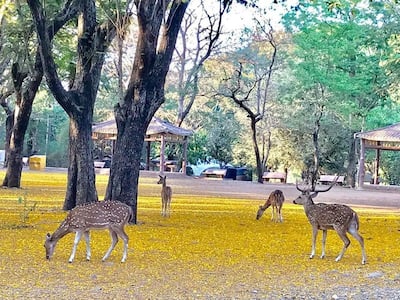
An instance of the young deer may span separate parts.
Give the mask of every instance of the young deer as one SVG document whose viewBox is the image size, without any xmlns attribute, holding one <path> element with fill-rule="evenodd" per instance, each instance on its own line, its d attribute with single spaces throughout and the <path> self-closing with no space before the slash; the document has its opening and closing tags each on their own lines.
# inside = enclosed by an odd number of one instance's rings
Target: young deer
<svg viewBox="0 0 400 300">
<path fill-rule="evenodd" d="M 327 230 L 335 230 L 344 243 L 343 248 L 335 260 L 340 261 L 350 244 L 350 241 L 346 233 L 350 233 L 360 244 L 362 252 L 362 264 L 366 264 L 366 255 L 364 245 L 364 241 L 362 237 L 358 232 L 359 226 L 359 220 L 356 212 L 346 205 L 334 204 L 314 203 L 312 199 L 316 197 L 319 192 L 325 192 L 330 190 L 335 183 L 334 181 L 328 188 L 324 190 L 314 191 L 311 193 L 310 189 L 300 189 L 296 182 L 296 187 L 302 194 L 292 202 L 295 204 L 302 204 L 304 207 L 305 213 L 312 227 L 312 251 L 310 257 L 310 259 L 314 257 L 316 248 L 315 246 L 318 230 L 322 230 L 323 234 L 322 241 L 322 251 L 321 258 L 325 258 L 325 247 L 327 234 Z"/>
<path fill-rule="evenodd" d="M 162 184 L 161 196 L 162 202 L 162 206 L 161 215 L 165 217 L 170 215 L 170 207 L 172 194 L 172 190 L 171 187 L 166 185 L 166 176 L 163 176 L 159 175 L 159 182 L 158 180 L 157 184 Z"/>
<path fill-rule="evenodd" d="M 127 205 L 118 201 L 103 201 L 99 202 L 94 202 L 86 205 L 78 206 L 71 210 L 65 219 L 53 234 L 48 233 L 44 244 L 46 251 L 46 257 L 49 261 L 53 255 L 57 242 L 63 237 L 69 233 L 76 232 L 73 248 L 69 260 L 70 264 L 73 262 L 78 244 L 83 234 L 86 240 L 86 259 L 90 260 L 91 256 L 89 231 L 92 229 L 108 229 L 110 233 L 112 241 L 111 245 L 102 260 L 105 261 L 110 255 L 118 241 L 118 236 L 122 238 L 124 245 L 123 256 L 121 262 L 125 262 L 127 258 L 128 241 L 129 239 L 124 230 L 124 226 L 132 219 L 133 215 L 132 209 Z"/>
<path fill-rule="evenodd" d="M 256 219 L 259 220 L 263 214 L 266 209 L 270 206 L 272 206 L 272 215 L 271 220 L 277 222 L 283 222 L 283 218 L 281 213 L 281 209 L 284 201 L 284 196 L 282 191 L 280 190 L 274 190 L 269 196 L 267 200 L 263 206 L 259 206 L 259 208 L 257 212 Z"/>
</svg>

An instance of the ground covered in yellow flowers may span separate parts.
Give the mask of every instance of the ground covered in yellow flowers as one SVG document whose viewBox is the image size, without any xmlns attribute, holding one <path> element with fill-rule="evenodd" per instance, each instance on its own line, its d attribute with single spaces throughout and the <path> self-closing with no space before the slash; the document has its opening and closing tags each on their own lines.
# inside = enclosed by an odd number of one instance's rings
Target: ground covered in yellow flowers
<svg viewBox="0 0 400 300">
<path fill-rule="evenodd" d="M 66 173 L 28 172 L 23 174 L 22 189 L 0 189 L 0 299 L 277 299 L 400 299 L 400 214 L 398 209 L 377 210 L 370 208 L 356 207 L 361 223 L 360 232 L 365 239 L 368 263 L 361 266 L 361 252 L 358 243 L 351 237 L 352 244 L 341 262 L 334 261 L 343 244 L 334 232 L 328 232 L 326 259 L 308 259 L 311 246 L 311 230 L 302 207 L 291 204 L 288 198 L 283 207 L 284 222 L 277 224 L 270 221 L 270 210 L 266 211 L 261 221 L 254 220 L 257 207 L 265 201 L 265 197 L 231 197 L 225 194 L 208 193 L 206 183 L 202 195 L 190 193 L 190 180 L 185 184 L 171 179 L 168 183 L 174 191 L 171 218 L 160 217 L 160 186 L 156 184 L 157 178 L 146 177 L 140 179 L 138 211 L 138 225 L 126 226 L 130 241 L 127 263 L 121 263 L 122 243 L 118 244 L 108 261 L 100 262 L 111 240 L 106 230 L 92 232 L 92 260 L 86 262 L 84 242 L 79 245 L 75 260 L 71 265 L 67 262 L 72 247 L 73 235 L 68 235 L 59 241 L 52 261 L 46 261 L 43 245 L 45 234 L 54 231 L 67 214 L 61 210 L 65 193 Z M 97 175 L 97 183 L 100 199 L 104 193 L 107 175 Z M 320 253 L 320 238 L 316 253 Z"/>
</svg>

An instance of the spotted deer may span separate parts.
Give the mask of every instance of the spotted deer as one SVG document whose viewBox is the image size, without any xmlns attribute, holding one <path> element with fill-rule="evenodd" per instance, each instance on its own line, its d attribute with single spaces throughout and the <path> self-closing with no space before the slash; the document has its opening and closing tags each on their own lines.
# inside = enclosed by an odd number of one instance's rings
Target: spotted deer
<svg viewBox="0 0 400 300">
<path fill-rule="evenodd" d="M 124 226 L 133 218 L 133 210 L 127 205 L 118 201 L 113 201 L 109 201 L 93 202 L 85 205 L 81 205 L 74 208 L 70 211 L 65 219 L 53 234 L 48 233 L 45 241 L 46 257 L 49 261 L 53 256 L 56 245 L 59 240 L 69 233 L 75 232 L 76 233 L 71 254 L 68 261 L 72 263 L 75 257 L 77 246 L 83 234 L 86 241 L 86 259 L 89 261 L 91 257 L 90 240 L 89 231 L 93 229 L 108 229 L 112 240 L 111 246 L 102 259 L 103 262 L 108 258 L 118 241 L 118 236 L 123 240 L 124 244 L 123 254 L 121 262 L 125 262 L 127 258 L 128 242 L 129 239 L 124 230 Z"/>
<path fill-rule="evenodd" d="M 260 206 L 257 212 L 256 219 L 259 220 L 263 214 L 266 209 L 271 206 L 272 206 L 272 213 L 271 220 L 277 222 L 283 222 L 283 219 L 281 211 L 283 203 L 285 199 L 284 198 L 283 192 L 280 190 L 274 190 L 269 196 L 264 205 Z"/>
<path fill-rule="evenodd" d="M 304 206 L 305 213 L 312 227 L 312 249 L 310 259 L 314 257 L 316 249 L 316 241 L 318 230 L 322 230 L 323 234 L 322 241 L 322 251 L 321 258 L 325 258 L 325 249 L 327 233 L 327 230 L 335 230 L 344 243 L 342 250 L 336 258 L 336 261 L 340 261 L 350 244 L 350 241 L 346 233 L 350 233 L 360 244 L 362 252 L 362 264 L 366 264 L 366 256 L 363 237 L 358 233 L 359 227 L 359 219 L 356 212 L 346 205 L 336 204 L 314 203 L 312 199 L 316 197 L 321 192 L 328 192 L 336 182 L 334 181 L 329 187 L 322 190 L 312 191 L 309 189 L 303 189 L 299 188 L 296 182 L 296 188 L 302 193 L 292 202 L 295 204 L 300 204 Z"/>
<path fill-rule="evenodd" d="M 165 217 L 170 215 L 170 207 L 172 194 L 172 190 L 171 187 L 166 185 L 166 176 L 163 176 L 159 175 L 159 182 L 158 180 L 157 184 L 162 184 L 161 197 L 162 202 L 162 206 L 161 215 Z"/>
</svg>

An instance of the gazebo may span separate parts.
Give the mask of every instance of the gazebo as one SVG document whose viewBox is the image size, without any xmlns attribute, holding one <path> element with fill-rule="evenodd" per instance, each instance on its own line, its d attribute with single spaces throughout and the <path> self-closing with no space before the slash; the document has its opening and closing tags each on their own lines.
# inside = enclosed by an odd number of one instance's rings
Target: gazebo
<svg viewBox="0 0 400 300">
<path fill-rule="evenodd" d="M 365 155 L 366 149 L 374 149 L 376 150 L 373 180 L 374 185 L 379 183 L 379 177 L 380 155 L 381 150 L 400 151 L 400 122 L 392 125 L 385 127 L 373 130 L 362 132 L 357 133 L 353 136 L 356 138 L 359 138 L 361 143 L 360 154 L 360 160 L 358 178 L 358 186 L 363 187 L 365 176 Z"/>
<path fill-rule="evenodd" d="M 175 126 L 168 122 L 155 117 L 154 116 L 148 127 L 146 133 L 145 141 L 147 142 L 146 165 L 146 169 L 149 170 L 150 166 L 150 142 L 159 142 L 161 143 L 159 167 L 160 165 L 160 173 L 163 173 L 168 166 L 172 172 L 174 169 L 174 165 L 165 160 L 165 147 L 166 143 L 178 143 L 183 144 L 182 165 L 182 172 L 186 174 L 188 138 L 193 134 L 194 131 Z M 115 120 L 113 119 L 98 123 L 97 123 L 92 126 L 92 139 L 101 139 L 116 140 L 117 134 L 117 128 Z"/>
</svg>

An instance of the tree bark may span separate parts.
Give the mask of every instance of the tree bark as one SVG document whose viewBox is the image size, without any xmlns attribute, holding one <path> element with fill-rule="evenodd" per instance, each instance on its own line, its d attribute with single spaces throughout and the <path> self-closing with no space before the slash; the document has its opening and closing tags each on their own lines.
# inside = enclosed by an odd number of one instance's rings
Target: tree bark
<svg viewBox="0 0 400 300">
<path fill-rule="evenodd" d="M 257 132 L 256 128 L 257 124 L 257 120 L 255 118 L 251 118 L 251 123 L 252 137 L 253 147 L 255 155 L 256 161 L 256 166 L 257 180 L 259 183 L 263 183 L 263 180 L 262 175 L 263 177 L 264 166 L 263 166 L 257 139 Z"/>
<path fill-rule="evenodd" d="M 25 72 L 21 72 L 18 64 L 14 63 L 12 67 L 12 75 L 16 97 L 16 107 L 11 115 L 7 119 L 7 123 L 11 130 L 8 134 L 10 137 L 8 148 L 6 152 L 6 156 L 7 168 L 6 175 L 3 181 L 3 186 L 20 188 L 20 182 L 23 165 L 22 157 L 24 137 L 29 121 L 32 105 L 25 105 L 28 101 L 23 101 L 22 84 L 27 75 Z M 12 115 L 13 119 L 10 118 Z"/>
<path fill-rule="evenodd" d="M 119 130 L 114 153 L 113 156 L 109 179 L 106 192 L 105 200 L 117 200 L 125 203 L 132 207 L 134 212 L 134 217 L 132 222 L 136 224 L 137 218 L 137 209 L 138 183 L 140 167 L 140 162 L 139 164 L 144 143 L 145 133 L 149 122 L 145 123 L 138 121 L 138 116 L 129 117 L 126 121 L 118 117 L 118 113 L 116 113 L 116 117 Z"/>
<path fill-rule="evenodd" d="M 5 123 L 6 135 L 4 148 L 5 148 L 6 157 L 4 162 L 4 166 L 7 167 L 7 153 L 9 153 L 9 147 L 11 138 L 11 134 L 13 126 L 14 111 L 13 110 L 10 106 L 7 100 L 7 98 L 11 96 L 14 92 L 15 91 L 8 91 L 1 95 L 0 96 L 0 104 L 3 108 L 6 114 L 6 119 Z"/>
<path fill-rule="evenodd" d="M 68 175 L 67 190 L 63 210 L 69 210 L 73 208 L 77 205 L 93 202 L 98 200 L 98 197 L 95 185 L 95 172 L 93 166 L 93 148 L 91 140 L 92 130 L 91 131 L 92 118 L 92 114 L 88 114 L 85 116 L 74 116 L 70 118 L 69 139 L 69 160 Z"/>
</svg>

